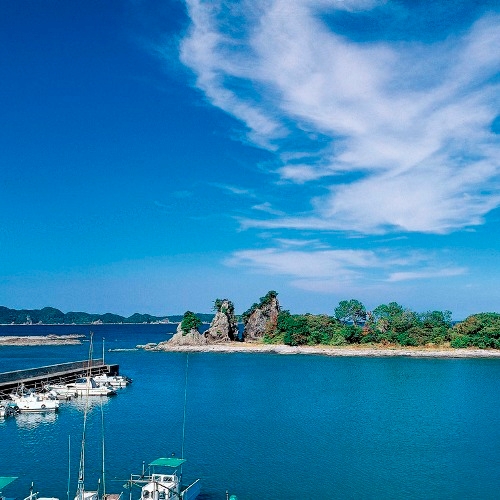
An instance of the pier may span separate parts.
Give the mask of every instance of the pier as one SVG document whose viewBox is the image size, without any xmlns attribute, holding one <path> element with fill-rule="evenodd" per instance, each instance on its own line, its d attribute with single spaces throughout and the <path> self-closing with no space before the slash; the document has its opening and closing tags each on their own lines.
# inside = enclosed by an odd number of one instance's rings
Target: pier
<svg viewBox="0 0 500 500">
<path fill-rule="evenodd" d="M 0 399 L 5 399 L 13 391 L 22 384 L 28 389 L 32 388 L 42 390 L 45 383 L 61 383 L 65 384 L 70 383 L 83 376 L 93 376 L 105 373 L 111 375 L 119 375 L 119 365 L 113 364 L 105 364 L 103 359 L 96 359 L 89 362 L 89 360 L 72 362 L 46 366 L 42 367 L 8 372 L 0 373 Z"/>
</svg>

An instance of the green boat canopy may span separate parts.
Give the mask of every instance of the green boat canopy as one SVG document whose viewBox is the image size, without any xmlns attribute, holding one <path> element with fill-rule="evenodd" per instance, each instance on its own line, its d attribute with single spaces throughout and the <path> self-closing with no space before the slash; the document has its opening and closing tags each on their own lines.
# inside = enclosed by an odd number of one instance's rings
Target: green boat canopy
<svg viewBox="0 0 500 500">
<path fill-rule="evenodd" d="M 10 484 L 12 482 L 18 478 L 16 477 L 4 477 L 0 476 L 0 491 L 6 486 Z"/>
<path fill-rule="evenodd" d="M 148 465 L 153 466 L 162 466 L 175 468 L 178 467 L 184 463 L 187 460 L 174 457 L 171 457 L 167 458 L 160 458 L 155 460 Z"/>
</svg>

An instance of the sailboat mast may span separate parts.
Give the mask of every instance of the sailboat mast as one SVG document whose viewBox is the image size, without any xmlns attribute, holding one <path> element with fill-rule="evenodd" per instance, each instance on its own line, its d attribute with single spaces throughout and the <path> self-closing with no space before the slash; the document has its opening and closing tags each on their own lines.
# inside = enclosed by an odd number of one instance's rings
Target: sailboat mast
<svg viewBox="0 0 500 500">
<path fill-rule="evenodd" d="M 77 492 L 77 500 L 84 500 L 85 486 L 85 448 L 86 430 L 87 418 L 89 406 L 89 396 L 88 392 L 89 381 L 91 373 L 91 368 L 93 349 L 93 332 L 90 332 L 89 358 L 88 361 L 87 386 L 87 391 L 84 410 L 84 415 L 81 448 L 79 470 Z"/>
</svg>

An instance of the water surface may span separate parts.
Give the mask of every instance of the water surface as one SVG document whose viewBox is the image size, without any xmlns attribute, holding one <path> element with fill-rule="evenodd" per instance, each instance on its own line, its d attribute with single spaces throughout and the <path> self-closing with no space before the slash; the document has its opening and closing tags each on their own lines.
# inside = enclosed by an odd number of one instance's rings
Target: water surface
<svg viewBox="0 0 500 500">
<path fill-rule="evenodd" d="M 94 327 L 97 354 L 101 355 L 98 338 L 105 337 L 106 362 L 120 364 L 120 372 L 134 378 L 133 384 L 120 392 L 117 397 L 94 402 L 88 419 L 86 482 L 89 488 L 96 486 L 102 463 L 101 446 L 102 426 L 106 443 L 105 463 L 107 491 L 120 491 L 130 472 L 141 472 L 142 462 L 173 454 L 181 456 L 184 394 L 187 387 L 186 424 L 184 450 L 188 462 L 184 469 L 186 479 L 202 478 L 204 499 L 224 499 L 226 490 L 238 495 L 239 500 L 272 499 L 499 499 L 500 463 L 500 359 L 343 358 L 317 356 L 238 353 L 190 353 L 187 386 L 185 382 L 187 354 L 138 351 L 108 352 L 107 348 L 133 348 L 137 343 L 157 342 L 171 335 L 174 325 L 101 325 Z M 67 499 L 69 472 L 70 500 L 75 493 L 83 416 L 81 400 L 63 404 L 57 415 L 23 415 L 0 422 L 0 474 L 21 477 L 4 492 L 8 496 L 26 497 L 31 480 L 43 495 Z M 1 371 L 86 359 L 88 342 L 78 346 L 38 347 L 0 347 Z M 88 333 L 88 327 L 44 327 L 54 333 Z M 15 327 L 29 335 L 42 327 Z M 9 332 L 3 327 L 0 334 L 13 335 Z"/>
</svg>

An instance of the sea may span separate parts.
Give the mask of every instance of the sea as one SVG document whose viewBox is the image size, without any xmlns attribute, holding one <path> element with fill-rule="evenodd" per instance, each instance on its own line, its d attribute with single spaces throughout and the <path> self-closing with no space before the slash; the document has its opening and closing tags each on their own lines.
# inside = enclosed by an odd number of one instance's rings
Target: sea
<svg viewBox="0 0 500 500">
<path fill-rule="evenodd" d="M 118 365 L 120 372 L 134 381 L 115 397 L 92 400 L 87 417 L 85 447 L 85 488 L 94 490 L 104 474 L 105 492 L 131 494 L 125 486 L 130 474 L 140 474 L 143 466 L 160 457 L 183 456 L 188 460 L 183 467 L 184 481 L 202 480 L 201 500 L 226 500 L 226 491 L 241 500 L 386 499 L 500 499 L 500 359 L 369 358 L 259 353 L 182 353 L 135 350 L 136 345 L 165 340 L 173 334 L 176 324 L 136 325 L 48 326 L 0 326 L 0 335 L 84 334 L 81 346 L 0 346 L 0 372 L 88 359 L 90 328 L 93 332 L 93 356 Z M 0 421 L 0 476 L 19 477 L 2 491 L 5 496 L 21 499 L 28 496 L 31 483 L 41 496 L 73 500 L 76 491 L 85 407 L 80 399 L 63 402 L 57 414 L 23 414 Z"/>
</svg>

